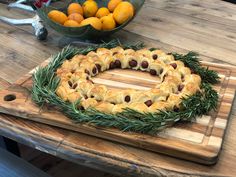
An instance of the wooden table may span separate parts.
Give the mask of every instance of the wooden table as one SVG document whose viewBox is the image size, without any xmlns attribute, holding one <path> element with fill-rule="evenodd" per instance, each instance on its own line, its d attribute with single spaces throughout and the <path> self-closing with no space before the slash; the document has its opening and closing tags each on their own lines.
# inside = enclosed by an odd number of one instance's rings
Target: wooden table
<svg viewBox="0 0 236 177">
<path fill-rule="evenodd" d="M 0 134 L 40 150 L 76 163 L 110 172 L 118 175 L 143 176 L 189 176 L 236 176 L 236 137 L 235 133 L 236 129 L 236 106 L 234 101 L 234 104 L 221 154 L 217 165 L 206 166 L 138 149 L 132 147 L 69 131 L 41 124 L 23 120 L 15 117 L 4 115 L 0 115 Z M 167 51 L 185 52 L 193 50 L 198 52 L 203 60 L 236 65 L 236 5 L 217 0 L 207 0 L 200 3 L 196 0 L 183 1 L 177 0 L 147 0 L 143 8 L 133 22 L 122 31 L 115 34 L 113 38 L 119 38 L 123 41 L 135 41 L 140 40 L 145 42 L 149 46 L 157 46 Z M 44 42 L 37 41 L 32 34 L 31 27 L 15 27 L 0 23 L 0 89 L 5 88 L 33 68 L 70 41 L 71 40 L 56 34 L 50 30 L 48 40 Z M 28 14 L 14 10 L 8 12 L 5 5 L 0 4 L 0 15 L 4 15 L 21 18 L 31 16 Z"/>
</svg>

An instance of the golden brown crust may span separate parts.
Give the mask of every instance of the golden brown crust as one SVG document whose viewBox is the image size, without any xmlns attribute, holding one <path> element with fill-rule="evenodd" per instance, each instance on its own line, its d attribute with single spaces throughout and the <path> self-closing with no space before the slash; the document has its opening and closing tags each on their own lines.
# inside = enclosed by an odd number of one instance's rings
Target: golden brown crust
<svg viewBox="0 0 236 177">
<path fill-rule="evenodd" d="M 80 92 L 73 92 L 69 94 L 68 95 L 68 101 L 72 103 L 77 101 L 82 98 L 83 98 Z"/>
<path fill-rule="evenodd" d="M 115 104 L 119 104 L 124 102 L 122 91 L 110 90 L 108 90 L 105 96 L 104 101 L 105 101 Z"/>
<path fill-rule="evenodd" d="M 134 110 L 145 113 L 146 112 L 148 112 L 148 108 L 144 103 L 140 102 L 135 102 L 137 103 L 131 103 L 129 106 L 130 109 L 134 109 Z"/>
<path fill-rule="evenodd" d="M 181 102 L 181 97 L 182 99 L 181 95 L 177 94 L 175 94 L 171 93 L 170 96 L 169 96 L 167 101 L 174 107 L 174 106 L 179 107 Z"/>
<path fill-rule="evenodd" d="M 124 111 L 124 109 L 128 107 L 128 104 L 116 104 L 118 105 L 114 105 L 112 112 L 114 114 L 119 113 L 123 111 Z"/>
<path fill-rule="evenodd" d="M 87 96 L 93 98 L 94 98 L 98 101 L 100 101 L 104 100 L 107 90 L 106 86 L 102 85 L 98 85 L 94 87 L 87 92 Z"/>
<path fill-rule="evenodd" d="M 113 104 L 106 102 L 102 102 L 100 103 L 95 106 L 95 109 L 99 110 L 99 111 L 107 113 L 112 113 L 114 106 Z"/>
<path fill-rule="evenodd" d="M 85 99 L 81 101 L 81 106 L 85 109 L 91 108 L 95 107 L 98 103 L 94 98 L 87 98 L 89 99 Z"/>
<path fill-rule="evenodd" d="M 71 60 L 71 64 L 75 65 L 73 64 L 78 65 L 82 62 L 82 61 L 86 59 L 86 56 L 84 55 L 75 55 Z"/>
<path fill-rule="evenodd" d="M 160 85 L 159 89 L 163 91 L 163 92 L 172 93 L 176 93 L 178 90 L 178 86 L 171 82 L 172 83 L 164 82 L 161 84 Z"/>
<path fill-rule="evenodd" d="M 124 50 L 123 54 L 126 55 L 131 55 L 135 54 L 135 51 L 132 49 L 128 49 Z"/>
<path fill-rule="evenodd" d="M 120 91 L 122 92 L 122 102 L 125 103 L 130 103 L 134 101 L 133 98 L 133 96 L 134 98 L 136 94 L 136 90 L 132 89 L 128 89 Z"/>
<path fill-rule="evenodd" d="M 79 89 L 78 90 L 83 94 L 81 95 L 86 95 L 87 97 L 87 94 L 94 86 L 91 82 L 87 81 L 81 81 L 83 82 L 79 83 Z"/>
<path fill-rule="evenodd" d="M 170 94 L 164 91 L 159 89 L 154 88 L 152 89 L 148 91 L 147 90 L 147 95 L 148 93 L 150 97 L 153 102 L 161 101 L 165 101 L 167 97 L 167 96 Z"/>
<path fill-rule="evenodd" d="M 128 64 L 128 60 L 126 59 L 126 55 L 123 54 L 123 53 L 119 53 L 113 56 L 114 57 L 114 61 L 117 60 L 119 60 L 121 63 L 121 68 L 124 68 L 122 69 L 127 68 Z"/>
<path fill-rule="evenodd" d="M 124 52 L 124 49 L 122 47 L 118 46 L 109 50 L 113 53 L 111 54 L 114 55 L 119 53 L 120 54 Z"/>
<path fill-rule="evenodd" d="M 111 55 L 112 54 L 111 50 L 110 50 L 106 48 L 98 48 L 96 51 L 97 54 L 99 55 L 108 54 L 106 55 Z"/>
<path fill-rule="evenodd" d="M 160 110 L 172 110 L 180 107 L 182 99 L 192 95 L 201 90 L 200 89 L 201 80 L 200 75 L 192 74 L 190 69 L 185 66 L 183 62 L 174 60 L 173 55 L 164 53 L 162 50 L 155 50 L 151 51 L 145 48 L 140 50 L 135 51 L 131 49 L 124 49 L 120 47 L 116 47 L 112 49 L 100 48 L 95 51 L 97 52 L 92 51 L 85 55 L 75 55 L 72 59 L 64 61 L 60 68 L 57 69 L 56 74 L 61 79 L 58 87 L 55 93 L 65 101 L 74 102 L 81 99 L 80 106 L 86 109 L 91 107 L 103 112 L 115 114 L 121 112 L 126 108 L 133 109 L 142 112 L 157 112 Z M 132 89 L 120 90 L 109 90 L 105 85 L 96 85 L 91 81 L 91 77 L 95 76 L 100 72 L 115 68 L 128 68 L 150 72 L 151 75 L 160 77 L 161 83 L 157 84 L 155 88 L 145 91 L 141 91 Z"/>
<path fill-rule="evenodd" d="M 149 108 L 149 111 L 152 112 L 159 112 L 161 110 L 169 110 L 173 109 L 173 107 L 169 102 L 159 101 L 160 102 L 156 102 L 152 104 Z"/>
<path fill-rule="evenodd" d="M 67 101 L 68 98 L 67 89 L 61 85 L 57 88 L 56 93 L 57 95 L 65 101 Z"/>
<path fill-rule="evenodd" d="M 164 53 L 160 54 L 160 56 L 158 58 L 165 63 L 167 63 L 167 64 L 172 62 L 173 60 L 174 62 L 174 58 L 173 55 L 170 55 Z"/>
<path fill-rule="evenodd" d="M 136 53 L 141 54 L 143 57 L 148 58 L 152 58 L 152 52 L 149 50 L 145 48 L 139 50 L 137 50 Z"/>
<path fill-rule="evenodd" d="M 185 76 L 185 80 L 184 83 L 193 82 L 197 85 L 200 85 L 201 81 L 201 79 L 199 75 L 194 74 L 190 74 Z"/>
<path fill-rule="evenodd" d="M 135 91 L 131 96 L 131 98 L 132 102 L 143 103 L 144 103 L 149 100 L 151 100 L 150 96 L 146 93 L 141 91 Z"/>
<path fill-rule="evenodd" d="M 104 54 L 100 56 L 100 60 L 103 62 L 104 68 L 107 68 L 104 70 L 108 70 L 110 68 L 110 64 L 114 61 L 114 59 L 111 55 L 105 54 Z"/>
<path fill-rule="evenodd" d="M 184 97 L 193 95 L 195 93 L 198 91 L 200 91 L 200 89 L 199 85 L 198 85 L 194 82 L 187 82 L 189 83 L 185 84 L 183 90 L 181 91 L 181 95 Z"/>
</svg>

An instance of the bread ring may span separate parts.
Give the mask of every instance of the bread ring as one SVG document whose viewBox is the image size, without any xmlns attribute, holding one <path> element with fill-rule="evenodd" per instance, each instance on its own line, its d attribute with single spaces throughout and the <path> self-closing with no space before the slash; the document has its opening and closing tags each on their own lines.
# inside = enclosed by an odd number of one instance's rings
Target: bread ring
<svg viewBox="0 0 236 177">
<path fill-rule="evenodd" d="M 121 47 L 116 47 L 111 49 L 99 48 L 95 51 L 91 51 L 86 55 L 76 55 L 69 60 L 65 60 L 56 72 L 57 76 L 61 79 L 57 89 L 56 90 L 56 94 L 65 101 L 73 102 L 80 100 L 80 108 L 86 109 L 90 108 L 94 108 L 102 112 L 114 114 L 124 111 L 125 108 L 129 108 L 141 112 L 145 113 L 149 112 L 153 113 L 162 110 L 177 110 L 181 108 L 181 103 L 182 99 L 192 95 L 199 91 L 200 91 L 201 77 L 196 74 L 192 74 L 190 69 L 184 65 L 183 61 L 175 60 L 173 55 L 164 53 L 162 50 L 155 50 L 151 51 L 145 48 L 136 51 L 132 49 L 124 49 Z M 109 89 L 104 85 L 100 85 L 94 84 L 91 78 L 104 71 L 116 68 L 140 70 L 148 72 L 153 76 L 160 77 L 161 83 L 156 85 L 155 88 L 143 91 L 131 89 L 120 90 L 114 89 Z"/>
</svg>

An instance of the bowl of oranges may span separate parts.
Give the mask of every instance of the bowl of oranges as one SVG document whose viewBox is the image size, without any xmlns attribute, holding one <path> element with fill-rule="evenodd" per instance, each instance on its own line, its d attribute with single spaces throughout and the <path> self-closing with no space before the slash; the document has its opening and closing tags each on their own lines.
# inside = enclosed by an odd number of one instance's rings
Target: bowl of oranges
<svg viewBox="0 0 236 177">
<path fill-rule="evenodd" d="M 66 36 L 71 37 L 75 37 L 83 39 L 100 38 L 111 34 L 121 29 L 127 25 L 136 15 L 141 8 L 144 3 L 144 0 L 74 0 L 69 3 L 63 8 L 57 9 L 51 6 L 43 6 L 37 9 L 37 12 L 41 19 L 46 23 L 53 29 L 58 32 Z"/>
</svg>

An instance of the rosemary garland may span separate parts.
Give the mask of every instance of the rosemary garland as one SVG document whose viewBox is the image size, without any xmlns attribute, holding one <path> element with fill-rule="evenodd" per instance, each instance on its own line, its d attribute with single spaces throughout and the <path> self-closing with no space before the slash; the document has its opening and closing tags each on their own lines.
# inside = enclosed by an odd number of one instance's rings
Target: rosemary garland
<svg viewBox="0 0 236 177">
<path fill-rule="evenodd" d="M 154 134 L 164 128 L 173 124 L 178 121 L 193 121 L 197 116 L 201 116 L 208 113 L 208 112 L 217 108 L 218 99 L 218 95 L 211 85 L 219 82 L 219 77 L 216 72 L 202 67 L 199 62 L 198 56 L 195 52 L 190 52 L 185 55 L 174 53 L 175 59 L 183 62 L 195 73 L 200 75 L 202 79 L 201 88 L 202 91 L 183 99 L 181 105 L 181 111 L 162 111 L 154 113 L 143 113 L 127 108 L 122 112 L 115 115 L 104 113 L 94 109 L 82 110 L 78 109 L 80 102 L 79 100 L 75 103 L 66 102 L 56 95 L 56 90 L 59 83 L 59 79 L 55 74 L 56 69 L 62 64 L 64 60 L 72 58 L 75 54 L 86 54 L 89 52 L 101 47 L 112 48 L 117 46 L 121 46 L 124 48 L 130 48 L 136 50 L 143 48 L 144 44 L 140 42 L 133 44 L 122 44 L 117 40 L 112 40 L 112 41 L 98 45 L 80 49 L 69 46 L 65 47 L 61 52 L 54 56 L 52 58 L 49 64 L 43 68 L 38 68 L 36 72 L 33 75 L 32 98 L 34 102 L 41 106 L 48 104 L 54 106 L 67 116 L 77 123 L 85 123 L 94 126 L 110 127 L 119 129 L 123 131 L 131 131 L 148 134 Z"/>
</svg>

